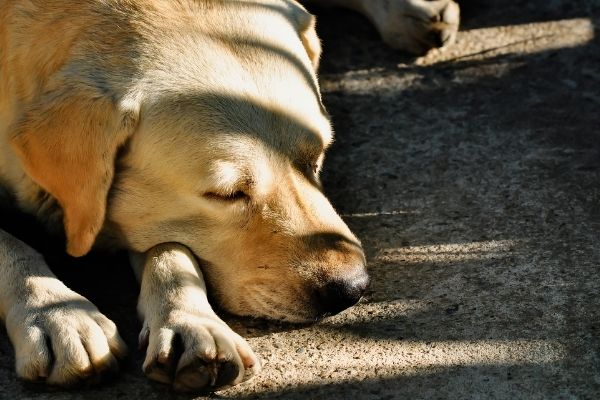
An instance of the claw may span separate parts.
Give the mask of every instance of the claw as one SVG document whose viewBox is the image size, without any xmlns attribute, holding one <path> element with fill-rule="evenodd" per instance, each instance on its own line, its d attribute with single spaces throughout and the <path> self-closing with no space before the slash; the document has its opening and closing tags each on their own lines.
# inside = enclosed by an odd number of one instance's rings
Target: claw
<svg viewBox="0 0 600 400">
<path fill-rule="evenodd" d="M 206 390 L 213 386 L 216 379 L 214 368 L 210 368 L 210 364 L 201 359 L 197 359 L 188 365 L 184 366 L 178 371 L 175 379 L 174 388 L 178 391 L 189 392 Z"/>
<path fill-rule="evenodd" d="M 150 332 L 148 327 L 144 326 L 140 332 L 138 339 L 138 348 L 140 351 L 144 351 L 147 349 L 149 342 L 149 336 Z"/>
</svg>

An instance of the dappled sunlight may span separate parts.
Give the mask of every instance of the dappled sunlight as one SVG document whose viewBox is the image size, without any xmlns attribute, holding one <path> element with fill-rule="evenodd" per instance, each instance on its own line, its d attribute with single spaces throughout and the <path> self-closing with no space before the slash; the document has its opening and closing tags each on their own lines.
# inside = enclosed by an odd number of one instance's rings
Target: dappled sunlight
<svg viewBox="0 0 600 400">
<path fill-rule="evenodd" d="M 378 319 L 394 319 L 400 317 L 405 317 L 426 312 L 430 308 L 425 300 L 415 299 L 394 299 L 375 302 L 363 301 L 340 314 L 329 318 L 319 324 L 319 327 L 330 328 L 352 324 L 363 323 L 368 323 Z"/>
<path fill-rule="evenodd" d="M 416 210 L 410 210 L 412 211 L 404 210 L 394 210 L 392 211 L 388 211 L 366 212 L 360 212 L 344 214 L 340 214 L 344 218 L 366 218 L 386 216 L 407 215 L 417 215 L 422 213 Z"/>
<path fill-rule="evenodd" d="M 343 206 L 345 218 L 359 234 L 367 252 L 372 283 L 362 303 L 315 325 L 256 335 L 249 340 L 265 364 L 262 376 L 241 390 L 233 389 L 222 394 L 266 398 L 497 398 L 570 396 L 557 390 L 557 386 L 590 379 L 596 360 L 591 348 L 596 348 L 595 296 L 578 284 L 584 279 L 572 276 L 585 265 L 569 240 L 580 240 L 552 209 L 581 218 L 582 212 L 574 210 L 557 189 L 576 190 L 584 171 L 569 176 L 570 164 L 555 170 L 553 164 L 535 169 L 519 165 L 526 155 L 547 147 L 571 148 L 548 133 L 564 119 L 575 130 L 596 119 L 587 110 L 562 115 L 563 98 L 571 99 L 571 108 L 579 105 L 579 88 L 591 92 L 594 80 L 576 73 L 580 68 L 593 71 L 594 60 L 587 52 L 596 50 L 592 20 L 587 18 L 546 21 L 553 16 L 539 12 L 534 23 L 461 31 L 458 44 L 420 59 L 417 66 L 384 48 L 374 59 L 336 59 L 321 81 L 331 113 L 337 118 L 338 146 L 331 160 L 336 174 L 344 173 L 344 179 L 331 178 L 337 202 Z M 351 54 L 332 45 L 333 58 Z M 572 288 L 553 289 L 564 283 L 574 284 Z M 361 54 L 358 45 L 351 52 Z"/>
<path fill-rule="evenodd" d="M 393 95 L 398 93 L 398 88 L 407 89 L 426 89 L 431 83 L 429 78 L 423 74 L 433 66 L 441 67 L 446 65 L 453 68 L 453 82 L 459 84 L 470 80 L 469 74 L 462 76 L 459 70 L 470 67 L 473 63 L 482 64 L 495 64 L 497 68 L 479 68 L 477 74 L 478 81 L 485 75 L 496 77 L 507 75 L 527 61 L 522 57 L 562 49 L 566 49 L 585 46 L 594 39 L 594 25 L 590 18 L 575 18 L 555 21 L 538 22 L 518 25 L 499 26 L 460 31 L 456 43 L 446 48 L 432 50 L 424 56 L 410 62 L 391 63 L 385 66 L 370 66 L 366 68 L 358 68 L 342 73 L 321 75 L 321 88 L 324 93 L 342 91 L 347 95 L 372 95 L 375 91 L 380 96 Z"/>
<path fill-rule="evenodd" d="M 393 376 L 400 368 L 407 374 L 412 367 L 412 373 L 417 374 L 421 368 L 478 365 L 515 365 L 531 363 L 549 363 L 561 360 L 565 355 L 567 351 L 563 345 L 555 340 L 487 340 L 465 341 L 404 341 L 400 343 L 390 340 L 369 339 L 361 338 L 347 338 L 342 346 L 337 343 L 324 343 L 319 347 L 336 353 L 336 357 L 332 359 L 323 359 L 317 355 L 309 356 L 311 367 L 326 370 L 338 369 L 371 370 L 378 369 L 378 376 Z M 362 354 L 360 358 L 356 358 L 357 350 L 360 346 Z"/>
<path fill-rule="evenodd" d="M 549 21 L 507 26 L 500 26 L 476 29 L 459 32 L 458 45 L 465 41 L 464 46 L 455 45 L 445 49 L 433 51 L 415 61 L 419 65 L 429 65 L 441 63 L 494 57 L 499 55 L 516 54 L 520 55 L 538 53 L 544 51 L 582 46 L 594 39 L 594 26 L 590 18 L 575 18 L 555 21 Z M 495 43 L 491 48 L 488 43 Z"/>
<path fill-rule="evenodd" d="M 378 261 L 408 264 L 427 263 L 472 261 L 479 260 L 503 258 L 514 250 L 516 246 L 522 244 L 524 240 L 492 240 L 488 241 L 480 241 L 460 243 L 425 245 L 412 246 L 393 248 L 381 249 L 374 259 Z"/>
<path fill-rule="evenodd" d="M 462 5 L 471 2 L 473 21 L 466 20 L 455 44 L 417 59 L 386 47 L 364 17 L 329 9 L 318 22 L 325 49 L 318 85 L 337 134 L 325 164 L 324 187 L 343 218 L 363 244 L 371 283 L 357 305 L 322 320 L 299 324 L 231 316 L 218 309 L 219 291 L 210 286 L 211 304 L 226 323 L 248 341 L 264 368 L 252 381 L 206 396 L 213 398 L 288 400 L 327 399 L 597 398 L 600 360 L 600 249 L 596 229 L 600 224 L 600 166 L 598 129 L 600 97 L 600 42 L 595 34 L 600 22 L 600 9 L 596 1 L 488 2 L 456 0 Z M 61 280 L 88 298 L 115 323 L 132 351 L 118 381 L 96 388 L 50 394 L 38 383 L 32 390 L 16 380 L 15 356 L 4 329 L 0 334 L 0 394 L 12 397 L 191 399 L 197 395 L 173 394 L 171 386 L 148 382 L 142 370 L 146 350 L 135 350 L 142 324 L 134 315 L 139 290 L 124 253 L 117 256 L 94 254 L 83 260 L 66 258 L 60 237 L 56 245 L 41 237 L 37 246 Z M 230 81 L 217 74 L 222 90 L 179 99 L 191 104 L 214 101 L 233 113 L 213 124 L 227 140 L 237 134 L 262 143 L 277 157 L 289 157 L 294 147 L 282 147 L 279 134 L 266 137 L 257 116 L 268 116 L 286 122 L 283 134 L 322 144 L 324 120 L 301 119 L 309 98 L 295 99 L 297 85 L 310 85 L 309 96 L 317 90 L 310 65 L 279 38 L 267 35 L 265 43 L 236 37 L 237 48 L 251 50 L 293 72 L 292 87 L 283 80 L 281 97 L 287 100 L 269 107 L 258 82 Z M 276 301 L 283 301 L 290 283 L 280 265 L 274 266 L 275 276 L 267 293 Z M 43 228 L 27 226 L 9 210 L 0 215 L 1 228 L 40 235 Z M 359 243 L 323 233 L 304 237 L 311 252 L 328 242 L 356 248 Z M 233 288 L 234 280 L 218 276 L 214 279 L 243 302 L 252 302 L 252 284 Z M 249 7 L 266 7 L 285 17 L 284 2 L 233 0 Z M 309 308 L 319 292 L 314 287 L 309 299 L 291 304 L 300 311 Z M 218 46 L 230 42 L 229 31 L 211 37 Z M 256 242 L 288 254 L 285 246 L 263 240 Z M 208 110 L 195 118 L 208 126 L 214 113 Z M 246 121 L 240 133 L 225 126 L 239 120 Z M 56 284 L 52 275 L 34 278 L 47 285 Z M 251 247 L 237 253 L 269 257 Z M 208 277 L 215 267 L 206 261 L 201 270 Z M 172 345 L 178 358 L 182 343 L 178 335 Z M 65 299 L 63 306 L 78 307 L 77 299 Z M 262 275 L 269 266 L 259 263 L 255 273 Z"/>
<path fill-rule="evenodd" d="M 353 337 L 338 338 L 334 337 L 329 338 L 316 336 L 311 342 L 297 349 L 280 349 L 274 352 L 261 352 L 266 370 L 272 383 L 268 388 L 257 386 L 253 387 L 253 394 L 284 388 L 349 383 L 359 380 L 419 377 L 435 371 L 466 367 L 482 369 L 515 366 L 533 366 L 537 368 L 559 362 L 567 356 L 567 350 L 563 344 L 555 340 L 511 340 L 425 341 L 416 340 L 406 341 L 387 340 Z M 293 357 L 282 357 L 283 351 L 292 351 Z M 298 374 L 298 370 L 302 370 L 303 374 Z"/>
</svg>

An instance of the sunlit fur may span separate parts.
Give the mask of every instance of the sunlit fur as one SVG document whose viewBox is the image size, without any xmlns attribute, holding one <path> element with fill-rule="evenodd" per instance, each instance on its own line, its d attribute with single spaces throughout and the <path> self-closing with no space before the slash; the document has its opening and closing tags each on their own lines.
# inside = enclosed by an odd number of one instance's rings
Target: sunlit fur
<svg viewBox="0 0 600 400">
<path fill-rule="evenodd" d="M 147 349 L 143 370 L 152 379 L 173 384 L 177 390 L 191 391 L 236 384 L 260 370 L 260 363 L 246 342 L 217 316 L 209 303 L 204 278 L 219 304 L 233 313 L 295 321 L 311 321 L 325 313 L 317 294 L 328 282 L 350 282 L 357 277 L 366 285 L 365 262 L 360 244 L 322 193 L 318 174 L 333 137 L 329 119 L 322 104 L 316 75 L 321 49 L 313 17 L 294 0 L 9 0 L 0 2 L 0 186 L 18 207 L 66 234 L 66 251 L 73 256 L 85 255 L 93 246 L 130 249 L 134 268 L 141 285 L 138 309 L 144 324 L 139 343 Z M 26 244 L 0 229 L 0 313 L 16 351 L 16 371 L 21 378 L 63 385 L 98 379 L 107 371 L 116 369 L 117 359 L 127 351 L 114 325 L 91 302 L 66 287 L 52 273 L 41 256 Z M 340 4 L 365 12 L 389 43 L 414 50 L 404 42 L 420 43 L 441 12 L 442 23 L 459 21 L 454 2 L 413 0 L 377 1 L 355 0 Z M 405 20 L 406 11 L 420 11 L 417 23 Z M 180 354 L 173 349 L 175 337 L 182 339 Z"/>
<path fill-rule="evenodd" d="M 53 195 L 62 206 L 69 252 L 74 255 L 86 254 L 103 224 L 105 233 L 132 250 L 143 251 L 163 242 L 185 243 L 206 265 L 206 274 L 217 298 L 232 312 L 267 317 L 284 317 L 294 320 L 311 318 L 311 292 L 325 279 L 362 264 L 362 252 L 351 246 L 310 247 L 311 235 L 338 234 L 347 242 L 358 243 L 319 190 L 318 178 L 314 172 L 333 136 L 321 101 L 314 67 L 320 51 L 314 30 L 313 18 L 294 2 L 273 0 L 258 2 L 180 1 L 96 2 L 69 5 L 70 12 L 83 18 L 72 23 L 71 30 L 43 32 L 49 43 L 71 43 L 71 48 L 57 55 L 46 42 L 37 58 L 49 57 L 56 65 L 28 72 L 30 48 L 40 46 L 35 31 L 49 28 L 43 21 L 28 27 L 27 34 L 6 34 L 13 57 L 4 61 L 3 88 L 3 115 L 13 122 L 11 131 L 3 135 L 15 151 L 2 157 L 2 174 L 25 208 L 34 208 L 40 187 Z M 20 16 L 27 11 L 58 19 L 66 10 L 53 1 L 15 5 L 5 17 L 18 26 Z M 242 190 L 249 198 L 233 202 L 211 197 L 206 193 L 227 195 Z M 112 165 L 120 148 L 122 153 L 116 177 Z M 35 82 L 20 78 L 24 75 L 43 75 Z M 344 256 L 324 256 L 338 249 Z M 286 285 L 272 283 L 285 276 Z M 21 165 L 32 180 L 24 179 Z M 37 92 L 50 93 L 38 98 Z M 346 256 L 349 264 L 339 263 Z"/>
</svg>

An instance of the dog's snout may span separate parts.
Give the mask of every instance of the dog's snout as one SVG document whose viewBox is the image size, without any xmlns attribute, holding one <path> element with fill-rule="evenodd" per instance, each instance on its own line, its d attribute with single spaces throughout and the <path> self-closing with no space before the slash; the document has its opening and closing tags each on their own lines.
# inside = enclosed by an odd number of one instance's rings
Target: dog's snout
<svg viewBox="0 0 600 400">
<path fill-rule="evenodd" d="M 331 315 L 336 314 L 350 307 L 358 302 L 364 293 L 369 283 L 369 277 L 364 270 L 349 279 L 342 279 L 338 278 L 330 281 L 317 290 L 317 300 L 324 315 Z"/>
</svg>

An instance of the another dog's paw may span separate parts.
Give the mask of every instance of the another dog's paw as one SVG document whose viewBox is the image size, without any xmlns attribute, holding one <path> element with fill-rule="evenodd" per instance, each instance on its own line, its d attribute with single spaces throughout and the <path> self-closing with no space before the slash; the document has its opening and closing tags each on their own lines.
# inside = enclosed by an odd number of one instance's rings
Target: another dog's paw
<svg viewBox="0 0 600 400">
<path fill-rule="evenodd" d="M 128 350 L 118 333 L 115 324 L 99 312 L 93 303 L 64 287 L 58 293 L 44 294 L 44 301 L 16 305 L 7 313 L 6 326 L 16 354 L 16 370 L 19 377 L 29 381 L 43 381 L 47 383 L 62 386 L 70 386 L 82 383 L 95 383 L 107 375 L 114 373 L 119 369 L 117 359 L 123 357 Z"/>
<path fill-rule="evenodd" d="M 216 316 L 208 316 L 182 311 L 176 311 L 163 318 L 154 318 L 145 322 L 140 337 L 140 347 L 147 347 L 146 356 L 143 366 L 144 371 L 149 378 L 164 383 L 172 383 L 176 390 L 186 392 L 211 391 L 240 383 L 255 375 L 260 369 L 259 361 L 245 340 L 231 329 Z"/>
<path fill-rule="evenodd" d="M 458 4 L 451 0 L 391 0 L 379 2 L 371 2 L 370 16 L 385 42 L 392 47 L 418 54 L 422 54 L 431 49 L 446 46 L 454 41 L 460 24 L 460 10 Z"/>
</svg>

